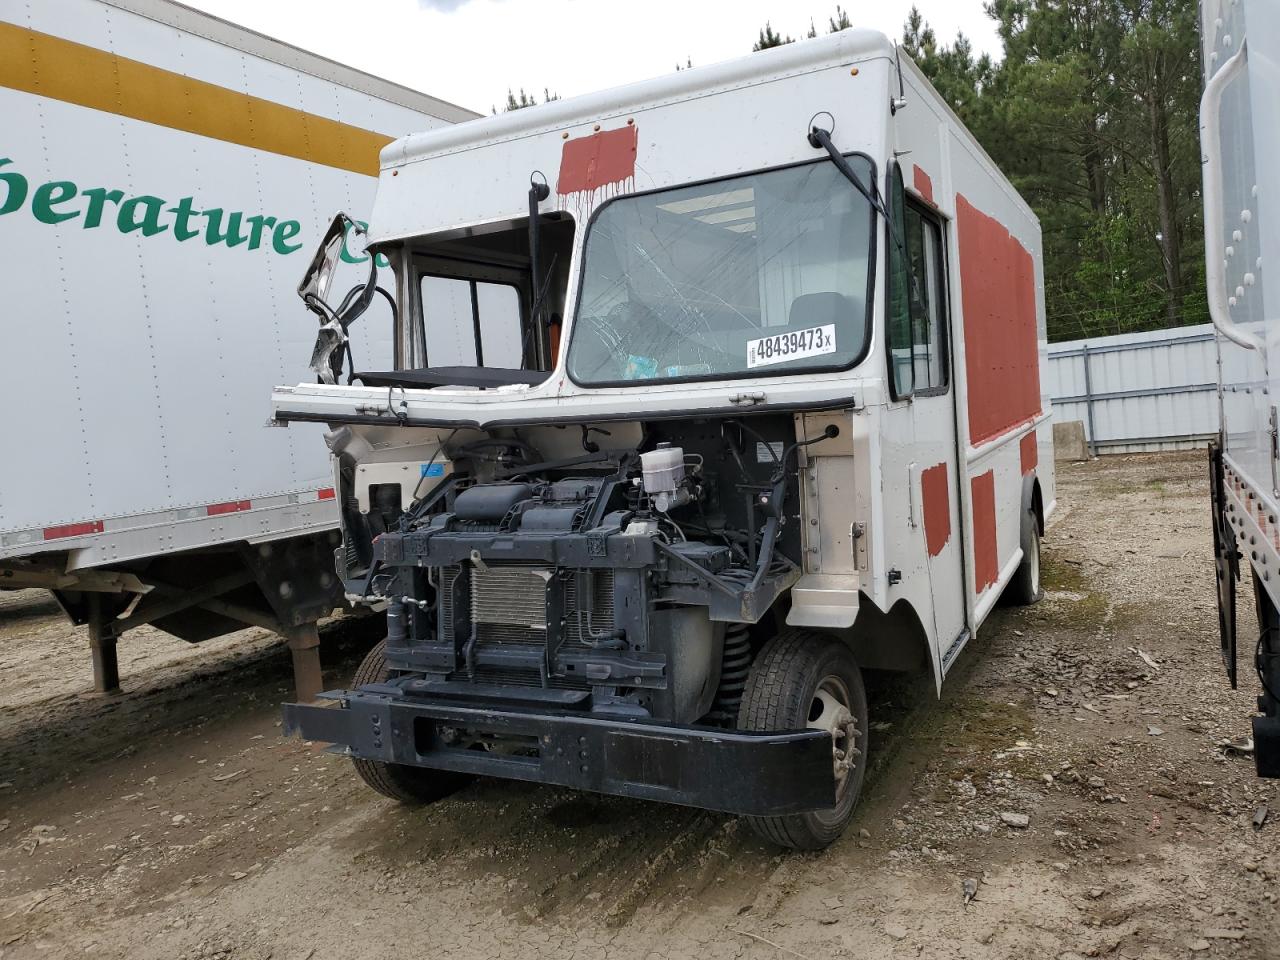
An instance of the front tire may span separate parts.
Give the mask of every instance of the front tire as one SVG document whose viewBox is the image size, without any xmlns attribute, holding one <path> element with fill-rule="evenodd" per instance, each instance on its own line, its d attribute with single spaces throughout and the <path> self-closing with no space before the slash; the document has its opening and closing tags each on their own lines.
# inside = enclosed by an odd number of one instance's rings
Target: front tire
<svg viewBox="0 0 1280 960">
<path fill-rule="evenodd" d="M 801 630 L 787 630 L 766 644 L 753 663 L 741 705 L 738 725 L 741 729 L 771 731 L 817 728 L 830 730 L 833 741 L 833 762 L 837 783 L 837 802 L 831 809 L 773 817 L 746 817 L 749 827 L 766 841 L 792 849 L 812 851 L 823 849 L 838 839 L 851 819 L 858 800 L 866 768 L 867 702 L 860 669 L 847 646 L 832 638 Z"/>
<path fill-rule="evenodd" d="M 366 784 L 378 793 L 407 805 L 421 805 L 441 799 L 457 791 L 473 778 L 469 775 L 389 763 L 359 758 L 352 758 L 356 773 Z M 369 684 L 385 682 L 391 675 L 385 661 L 385 639 L 374 646 L 366 656 L 352 678 L 352 689 Z"/>
</svg>

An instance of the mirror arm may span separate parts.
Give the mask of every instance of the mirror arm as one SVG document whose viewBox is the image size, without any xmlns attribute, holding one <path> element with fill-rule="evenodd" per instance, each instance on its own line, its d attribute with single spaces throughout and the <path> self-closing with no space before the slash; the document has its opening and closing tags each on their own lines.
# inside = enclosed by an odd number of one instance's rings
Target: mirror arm
<svg viewBox="0 0 1280 960">
<path fill-rule="evenodd" d="M 353 287 L 346 296 L 336 312 L 345 331 L 357 318 L 367 311 L 373 300 L 377 276 L 377 267 L 374 257 L 369 256 L 369 274 L 364 284 Z"/>
<path fill-rule="evenodd" d="M 334 311 L 322 300 L 312 294 L 308 294 L 303 297 L 304 303 L 308 309 L 320 316 L 322 323 L 333 322 L 337 322 L 338 318 Z"/>
<path fill-rule="evenodd" d="M 387 301 L 392 312 L 393 324 L 398 324 L 398 310 L 397 305 L 393 297 L 387 290 L 380 286 L 375 286 L 375 292 L 382 295 Z"/>
</svg>

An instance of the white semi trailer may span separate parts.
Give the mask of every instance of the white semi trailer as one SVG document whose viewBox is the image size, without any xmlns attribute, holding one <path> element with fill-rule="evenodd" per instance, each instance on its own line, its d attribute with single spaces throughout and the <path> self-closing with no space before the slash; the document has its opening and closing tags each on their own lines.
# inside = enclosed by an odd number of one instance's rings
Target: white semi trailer
<svg viewBox="0 0 1280 960">
<path fill-rule="evenodd" d="M 1222 654 L 1232 685 L 1237 683 L 1236 592 L 1242 566 L 1251 573 L 1258 633 L 1247 632 L 1246 651 L 1259 683 L 1258 714 L 1252 721 L 1255 759 L 1259 775 L 1280 778 L 1280 418 L 1277 396 L 1280 391 L 1280 282 L 1274 274 L 1280 259 L 1280 125 L 1275 103 L 1280 86 L 1280 6 L 1272 0 L 1206 0 L 1201 7 L 1205 89 L 1201 107 L 1208 304 L 1217 335 L 1221 372 L 1238 371 L 1220 378 L 1221 435 L 1210 447 L 1211 484 Z"/>
<path fill-rule="evenodd" d="M 318 429 L 272 430 L 266 398 L 273 384 L 303 376 L 311 332 L 291 320 L 297 279 L 335 209 L 368 210 L 372 204 L 380 149 L 398 135 L 460 122 L 476 115 L 165 0 L 0 0 L 0 276 L 3 280 L 5 452 L 0 458 L 0 588 L 44 587 L 53 590 L 74 622 L 88 624 L 98 690 L 117 687 L 115 639 L 143 622 L 194 642 L 254 624 L 280 631 L 294 648 L 302 696 L 319 684 L 315 621 L 342 600 L 334 570 L 338 505 Z M 392 309 L 380 304 L 353 335 L 361 363 L 391 363 Z M 343 249 L 343 267 L 363 271 L 365 255 Z"/>
</svg>

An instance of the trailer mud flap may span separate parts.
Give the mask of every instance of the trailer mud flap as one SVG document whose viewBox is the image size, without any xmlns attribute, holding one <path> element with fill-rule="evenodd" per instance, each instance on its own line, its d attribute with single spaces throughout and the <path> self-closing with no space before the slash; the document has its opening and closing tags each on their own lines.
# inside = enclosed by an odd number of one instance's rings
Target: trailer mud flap
<svg viewBox="0 0 1280 960">
<path fill-rule="evenodd" d="M 1280 718 L 1274 717 L 1263 716 L 1252 718 L 1256 770 L 1259 777 L 1280 779 Z"/>
<path fill-rule="evenodd" d="M 606 794 L 659 801 L 745 815 L 774 816 L 831 808 L 836 803 L 831 738 L 825 731 L 805 730 L 763 733 L 677 726 L 530 710 L 503 710 L 389 694 L 390 685 L 375 685 L 356 691 L 335 691 L 322 696 L 338 702 L 327 705 L 289 703 L 284 705 L 284 733 L 336 745 L 347 755 L 385 762 L 558 785 Z M 506 749 L 476 749 L 477 734 L 494 738 Z"/>
<path fill-rule="evenodd" d="M 1209 443 L 1209 454 L 1212 524 L 1221 653 L 1225 669 L 1233 689 L 1237 689 L 1237 644 L 1236 599 L 1240 557 L 1234 533 L 1227 519 L 1223 457 L 1221 445 L 1216 441 Z"/>
</svg>

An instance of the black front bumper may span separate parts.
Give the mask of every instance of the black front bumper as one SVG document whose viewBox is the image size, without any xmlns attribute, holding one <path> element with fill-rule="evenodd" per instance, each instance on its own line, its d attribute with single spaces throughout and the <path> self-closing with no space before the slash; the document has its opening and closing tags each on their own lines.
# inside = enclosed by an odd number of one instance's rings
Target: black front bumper
<svg viewBox="0 0 1280 960">
<path fill-rule="evenodd" d="M 830 808 L 836 804 L 831 737 L 820 729 L 762 733 L 664 725 L 648 721 L 609 719 L 573 712 L 574 694 L 566 690 L 560 698 L 563 709 L 502 702 L 499 692 L 457 683 L 444 696 L 408 693 L 393 684 L 377 684 L 350 691 L 335 691 L 321 695 L 330 705 L 284 704 L 284 731 L 310 740 L 331 743 L 343 754 L 377 761 L 550 784 L 606 794 L 666 802 L 746 815 L 773 816 Z M 497 737 L 504 749 L 468 749 L 450 745 L 455 730 L 474 731 Z M 484 692 L 496 694 L 491 702 L 483 702 Z M 553 702 L 558 691 L 544 691 Z M 481 697 L 466 695 L 465 686 Z"/>
</svg>

